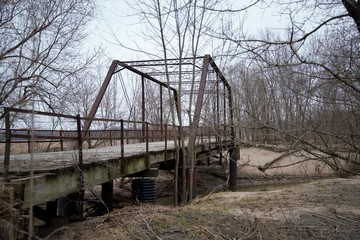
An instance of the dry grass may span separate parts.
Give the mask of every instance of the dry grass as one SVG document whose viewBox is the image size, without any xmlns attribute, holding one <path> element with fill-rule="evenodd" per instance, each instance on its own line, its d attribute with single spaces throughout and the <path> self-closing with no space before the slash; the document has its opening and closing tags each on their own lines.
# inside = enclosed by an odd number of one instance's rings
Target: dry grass
<svg viewBox="0 0 360 240">
<path fill-rule="evenodd" d="M 50 239 L 87 239 L 173 239 L 358 239 L 360 232 L 360 211 L 358 207 L 360 203 L 360 179 L 334 179 L 330 180 L 321 180 L 310 183 L 303 184 L 280 191 L 244 193 L 238 192 L 221 192 L 212 194 L 196 200 L 190 205 L 179 208 L 149 205 L 128 206 L 103 216 L 89 219 L 85 221 L 69 225 L 52 235 Z"/>
<path fill-rule="evenodd" d="M 14 207 L 14 203 L 13 192 L 11 188 L 8 188 L 0 185 L 0 239 L 10 239 L 15 238 L 18 227 L 19 222 L 18 221 L 19 219 L 18 212 Z"/>
<path fill-rule="evenodd" d="M 299 184 L 283 190 L 264 192 L 217 192 L 198 199 L 189 205 L 179 208 L 168 207 L 155 205 L 130 205 L 99 217 L 90 218 L 83 222 L 74 223 L 62 227 L 49 234 L 41 235 L 45 239 L 53 239 L 57 240 L 66 239 L 88 240 L 93 239 L 224 239 L 343 239 L 357 239 L 360 234 L 360 177 L 350 179 L 336 179 L 320 180 L 309 183 Z M 219 183 L 201 176 L 201 185 L 207 185 L 212 181 L 214 189 Z M 160 189 L 166 188 L 166 184 Z"/>
</svg>

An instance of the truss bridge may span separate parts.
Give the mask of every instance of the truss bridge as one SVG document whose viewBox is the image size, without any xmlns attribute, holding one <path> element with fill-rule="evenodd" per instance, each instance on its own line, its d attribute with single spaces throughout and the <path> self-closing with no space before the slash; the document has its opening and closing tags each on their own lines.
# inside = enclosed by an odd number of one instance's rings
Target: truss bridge
<svg viewBox="0 0 360 240">
<path fill-rule="evenodd" d="M 210 55 L 201 57 L 177 59 L 130 61 L 125 62 L 114 60 L 111 65 L 88 115 L 84 116 L 57 112 L 47 112 L 31 109 L 4 108 L 6 128 L 0 131 L 0 139 L 4 150 L 0 160 L 0 183 L 12 193 L 11 199 L 18 208 L 26 211 L 33 207 L 35 216 L 45 221 L 53 216 L 77 213 L 81 218 L 83 213 L 84 191 L 98 185 L 102 187 L 101 198 L 108 211 L 112 210 L 113 186 L 114 180 L 127 177 L 139 180 L 156 178 L 160 169 L 166 169 L 174 172 L 174 183 L 178 193 L 174 197 L 177 203 L 184 203 L 196 196 L 196 163 L 208 161 L 214 157 L 223 162 L 224 155 L 229 156 L 229 176 L 228 185 L 229 189 L 236 189 L 236 164 L 238 149 L 234 124 L 232 92 L 229 84 Z M 112 103 L 113 108 L 106 109 L 104 101 Z"/>
</svg>

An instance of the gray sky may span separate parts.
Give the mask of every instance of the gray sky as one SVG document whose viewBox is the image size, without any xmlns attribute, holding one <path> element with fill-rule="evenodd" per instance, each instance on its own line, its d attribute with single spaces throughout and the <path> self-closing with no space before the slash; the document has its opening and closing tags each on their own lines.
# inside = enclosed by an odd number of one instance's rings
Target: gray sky
<svg viewBox="0 0 360 240">
<path fill-rule="evenodd" d="M 90 34 L 88 43 L 90 48 L 101 46 L 106 49 L 106 54 L 110 59 L 127 60 L 134 60 L 144 58 L 143 54 L 123 48 L 117 43 L 114 35 L 121 40 L 121 43 L 132 48 L 137 48 L 136 43 L 143 47 L 144 47 L 144 40 L 140 37 L 142 32 L 144 29 L 144 25 L 138 24 L 139 20 L 138 17 L 133 15 L 133 11 L 124 1 L 112 0 L 103 0 L 98 2 L 99 12 L 100 12 L 90 27 Z M 267 7 L 263 9 L 255 6 L 248 11 L 239 13 L 233 21 L 241 21 L 245 19 L 245 26 L 247 29 L 248 33 L 255 34 L 267 28 L 277 31 L 284 28 L 286 24 L 279 16 L 276 9 Z M 239 3 L 244 2 L 234 0 L 234 3 Z"/>
</svg>

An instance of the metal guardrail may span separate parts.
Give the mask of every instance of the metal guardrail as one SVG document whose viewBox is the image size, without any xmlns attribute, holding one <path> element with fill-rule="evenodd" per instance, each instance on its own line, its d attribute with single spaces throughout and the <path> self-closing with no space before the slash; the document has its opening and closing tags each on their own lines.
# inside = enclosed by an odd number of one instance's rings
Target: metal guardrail
<svg viewBox="0 0 360 240">
<path fill-rule="evenodd" d="M 9 172 L 11 148 L 12 143 L 28 143 L 28 153 L 31 149 L 31 143 L 37 143 L 56 142 L 60 143 L 60 151 L 64 150 L 64 143 L 67 141 L 77 142 L 75 150 L 78 150 L 78 164 L 80 168 L 83 166 L 83 143 L 87 142 L 90 149 L 92 140 L 99 140 L 110 141 L 110 146 L 115 141 L 120 141 L 121 154 L 120 158 L 124 158 L 124 145 L 129 144 L 134 141 L 146 143 L 146 154 L 148 157 L 149 151 L 149 142 L 160 141 L 165 141 L 165 152 L 167 149 L 167 141 L 174 140 L 180 141 L 178 131 L 180 130 L 178 126 L 163 124 L 154 124 L 146 122 L 109 119 L 97 118 L 92 118 L 92 122 L 113 122 L 120 125 L 120 129 L 94 130 L 83 130 L 81 122 L 90 119 L 85 117 L 52 113 L 12 108 L 4 108 L 5 129 L 0 131 L 0 142 L 5 142 L 4 167 L 3 177 L 5 181 L 10 181 L 9 176 Z M 21 129 L 11 128 L 11 115 L 20 113 L 38 115 L 70 120 L 74 120 L 74 125 L 76 122 L 76 129 L 72 130 L 59 130 Z M 198 129 L 199 140 L 202 142 L 215 140 L 221 140 L 218 133 L 208 128 L 202 127 Z M 189 127 L 182 127 L 183 136 L 190 136 Z M 141 126 L 141 129 L 135 129 L 128 126 Z"/>
</svg>

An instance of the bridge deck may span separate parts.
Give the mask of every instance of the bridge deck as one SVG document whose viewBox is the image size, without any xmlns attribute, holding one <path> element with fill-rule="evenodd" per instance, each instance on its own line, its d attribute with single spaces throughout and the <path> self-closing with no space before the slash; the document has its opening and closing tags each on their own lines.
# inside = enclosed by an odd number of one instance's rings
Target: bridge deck
<svg viewBox="0 0 360 240">
<path fill-rule="evenodd" d="M 33 159 L 32 168 L 34 172 L 45 172 L 70 167 L 78 164 L 78 150 L 69 150 L 67 151 L 51 152 L 33 153 Z M 96 163 L 102 163 L 113 160 L 120 160 L 121 152 L 121 146 L 108 146 L 106 147 L 101 147 L 83 150 L 83 162 L 84 166 Z M 10 161 L 9 172 L 13 174 L 17 174 L 21 175 L 30 171 L 31 154 L 23 154 L 13 155 L 10 155 Z M 124 145 L 124 157 L 127 158 L 145 154 L 146 152 L 146 143 L 137 143 L 131 144 Z M 165 141 L 153 142 L 149 143 L 149 153 L 154 152 L 165 151 Z M 175 149 L 175 145 L 173 141 L 167 141 L 166 149 L 169 151 L 173 151 Z M 4 156 L 0 156 L 0 172 L 3 172 L 4 162 Z"/>
<path fill-rule="evenodd" d="M 78 151 L 71 151 L 40 153 L 33 153 L 33 169 L 35 174 L 32 178 L 33 182 L 33 192 L 36 194 L 31 194 L 31 184 L 29 176 L 31 154 L 11 155 L 10 162 L 10 183 L 5 184 L 14 187 L 15 197 L 21 201 L 24 209 L 29 207 L 31 196 L 33 196 L 32 204 L 36 205 L 60 198 L 72 193 L 76 192 L 89 186 L 93 186 L 105 183 L 121 177 L 129 176 L 144 171 L 149 170 L 152 165 L 176 158 L 176 150 L 173 141 L 168 141 L 166 146 L 164 142 L 153 142 L 148 144 L 148 153 L 146 153 L 146 143 L 141 143 L 124 145 L 124 158 L 121 157 L 121 151 L 120 146 L 105 147 L 83 150 L 83 166 L 80 168 L 77 161 L 78 155 Z M 207 156 L 216 154 L 221 150 L 227 150 L 228 142 L 207 142 L 196 145 L 195 151 L 198 157 L 202 154 Z M 1 172 L 3 168 L 3 156 L 0 159 Z"/>
</svg>

